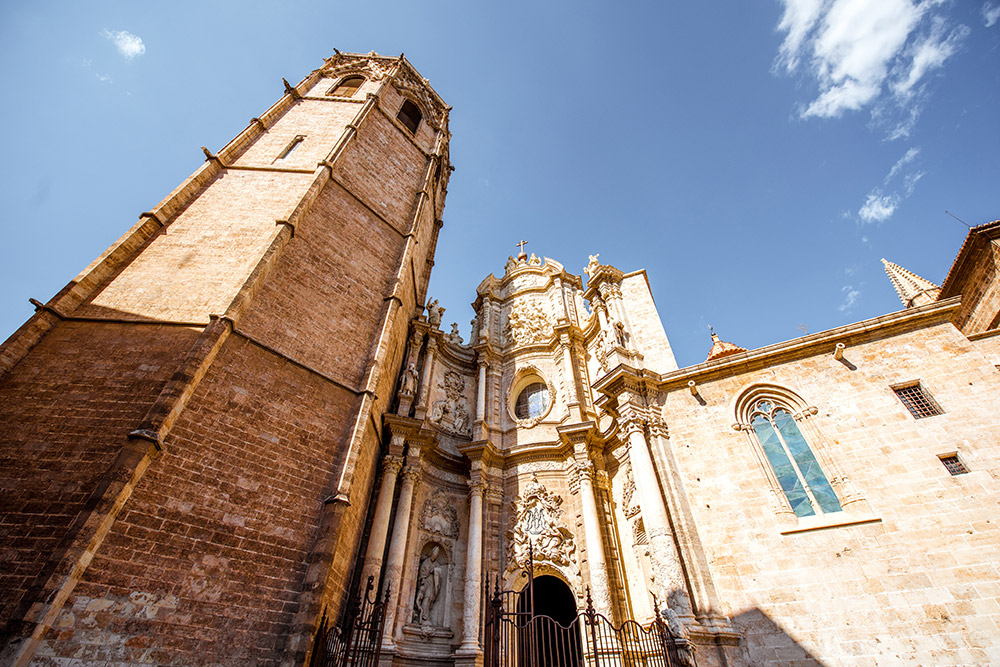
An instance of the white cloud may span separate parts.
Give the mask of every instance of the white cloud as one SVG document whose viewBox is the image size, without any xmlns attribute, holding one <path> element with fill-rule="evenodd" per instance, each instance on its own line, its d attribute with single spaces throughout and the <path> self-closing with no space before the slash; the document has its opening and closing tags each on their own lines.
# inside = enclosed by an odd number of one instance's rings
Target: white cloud
<svg viewBox="0 0 1000 667">
<path fill-rule="evenodd" d="M 859 216 L 864 223 L 882 222 L 892 216 L 900 202 L 900 198 L 897 194 L 883 195 L 880 189 L 877 188 L 869 193 L 865 202 L 858 212 Z"/>
<path fill-rule="evenodd" d="M 789 74 L 802 72 L 814 80 L 818 90 L 814 99 L 802 105 L 799 111 L 801 117 L 833 118 L 872 106 L 874 114 L 879 112 L 878 103 L 886 97 L 892 100 L 897 113 L 910 117 L 902 124 L 893 119 L 886 119 L 894 139 L 906 136 L 919 114 L 912 111 L 913 96 L 920 92 L 920 84 L 929 73 L 940 68 L 956 51 L 970 31 L 964 26 L 951 27 L 946 18 L 934 13 L 935 8 L 946 0 L 781 0 L 784 10 L 776 30 L 785 34 L 774 67 Z"/>
<path fill-rule="evenodd" d="M 111 75 L 107 75 L 99 73 L 95 73 L 96 77 L 101 81 L 104 82 L 113 83 Z"/>
<path fill-rule="evenodd" d="M 914 163 L 920 153 L 920 147 L 911 147 L 893 164 L 881 185 L 872 189 L 868 194 L 864 203 L 858 211 L 858 216 L 864 224 L 881 223 L 893 215 L 902 200 L 913 194 L 917 183 L 927 172 L 913 169 Z M 901 188 L 902 194 L 898 193 Z"/>
<path fill-rule="evenodd" d="M 903 167 L 912 162 L 920 154 L 920 149 L 912 146 L 893 166 L 884 180 L 887 184 Z"/>
<path fill-rule="evenodd" d="M 127 31 L 111 31 L 105 28 L 100 34 L 114 43 L 119 53 L 129 61 L 145 53 L 146 48 L 141 38 Z"/>
<path fill-rule="evenodd" d="M 844 285 L 842 288 L 842 294 L 844 294 L 844 299 L 838 309 L 842 312 L 850 312 L 858 302 L 862 293 L 860 288 L 856 288 L 852 285 Z"/>
<path fill-rule="evenodd" d="M 999 19 L 1000 21 L 1000 4 L 989 2 L 985 2 L 981 10 L 981 14 L 984 20 L 985 27 L 989 28 L 996 24 Z"/>
</svg>

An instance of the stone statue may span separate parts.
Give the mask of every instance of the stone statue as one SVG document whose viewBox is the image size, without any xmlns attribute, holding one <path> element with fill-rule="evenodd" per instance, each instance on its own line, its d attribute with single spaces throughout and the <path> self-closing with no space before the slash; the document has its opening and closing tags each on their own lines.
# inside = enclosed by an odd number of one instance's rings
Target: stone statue
<svg viewBox="0 0 1000 667">
<path fill-rule="evenodd" d="M 507 262 L 505 266 L 505 272 L 509 272 L 517 266 L 517 263 L 513 256 L 509 256 Z"/>
<path fill-rule="evenodd" d="M 425 625 L 433 624 L 435 607 L 442 587 L 442 574 L 443 564 L 439 563 L 440 547 L 435 544 L 428 554 L 421 559 L 418 572 L 416 595 L 414 603 L 413 621 Z"/>
<path fill-rule="evenodd" d="M 428 302 L 426 307 L 428 314 L 428 323 L 434 327 L 438 327 L 441 323 L 441 319 L 446 309 L 439 306 L 437 298 Z"/>
<path fill-rule="evenodd" d="M 695 656 L 695 649 L 690 640 L 690 633 L 688 629 L 673 610 L 669 606 L 665 606 L 661 613 L 667 623 L 668 629 L 674 640 L 676 646 L 681 667 L 696 667 Z"/>
<path fill-rule="evenodd" d="M 528 259 L 528 264 L 532 266 L 541 266 L 542 262 L 536 255 L 535 253 L 532 253 L 529 260 Z"/>
<path fill-rule="evenodd" d="M 600 254 L 595 254 L 593 255 L 589 255 L 589 262 L 584 270 L 587 274 L 590 279 L 597 271 L 600 266 L 598 260 Z"/>
<path fill-rule="evenodd" d="M 448 335 L 447 338 L 450 343 L 461 346 L 464 342 L 460 334 L 457 322 L 453 322 L 451 325 L 451 331 Z"/>
<path fill-rule="evenodd" d="M 418 384 L 419 373 L 417 370 L 415 362 L 411 361 L 408 365 L 403 374 L 401 381 L 400 393 L 404 395 L 412 396 L 415 394 Z"/>
</svg>

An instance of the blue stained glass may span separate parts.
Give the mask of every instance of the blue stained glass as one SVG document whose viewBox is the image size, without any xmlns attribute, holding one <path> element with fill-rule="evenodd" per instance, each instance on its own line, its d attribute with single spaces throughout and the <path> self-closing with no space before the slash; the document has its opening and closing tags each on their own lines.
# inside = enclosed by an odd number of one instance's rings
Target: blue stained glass
<svg viewBox="0 0 1000 667">
<path fill-rule="evenodd" d="M 752 425 L 769 462 L 789 503 L 796 515 L 801 517 L 815 515 L 815 511 L 793 466 L 789 460 L 774 428 L 769 420 L 762 415 L 758 414 L 753 417 Z"/>
<path fill-rule="evenodd" d="M 782 408 L 774 412 L 774 421 L 806 482 L 814 497 L 824 512 L 836 512 L 842 509 L 836 495 L 809 446 L 791 415 Z"/>
</svg>

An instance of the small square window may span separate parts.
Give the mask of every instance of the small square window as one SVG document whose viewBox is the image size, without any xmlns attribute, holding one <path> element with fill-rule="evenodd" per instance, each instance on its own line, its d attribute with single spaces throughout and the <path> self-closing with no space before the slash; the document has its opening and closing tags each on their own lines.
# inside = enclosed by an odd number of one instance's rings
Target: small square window
<svg viewBox="0 0 1000 667">
<path fill-rule="evenodd" d="M 969 471 L 959 458 L 957 454 L 951 454 L 949 455 L 939 455 L 939 459 L 951 475 L 954 476 L 968 473 Z"/>
<path fill-rule="evenodd" d="M 893 387 L 893 390 L 904 405 L 915 419 L 928 417 L 943 414 L 943 412 L 930 395 L 919 382 L 908 385 Z"/>
</svg>

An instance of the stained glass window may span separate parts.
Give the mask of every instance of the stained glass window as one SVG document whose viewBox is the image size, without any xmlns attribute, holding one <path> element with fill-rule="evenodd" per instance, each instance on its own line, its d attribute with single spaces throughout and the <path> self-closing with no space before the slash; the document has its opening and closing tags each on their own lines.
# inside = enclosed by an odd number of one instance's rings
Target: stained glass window
<svg viewBox="0 0 1000 667">
<path fill-rule="evenodd" d="M 546 384 L 542 382 L 534 382 L 523 389 L 518 396 L 516 401 L 514 410 L 515 414 L 518 419 L 530 419 L 541 416 L 548 409 L 549 395 L 548 388 Z"/>
<path fill-rule="evenodd" d="M 818 512 L 825 513 L 841 511 L 840 502 L 793 417 L 785 407 L 775 406 L 770 400 L 761 400 L 756 404 L 751 421 L 751 425 L 770 465 L 791 507 L 798 517 L 814 516 Z"/>
</svg>

